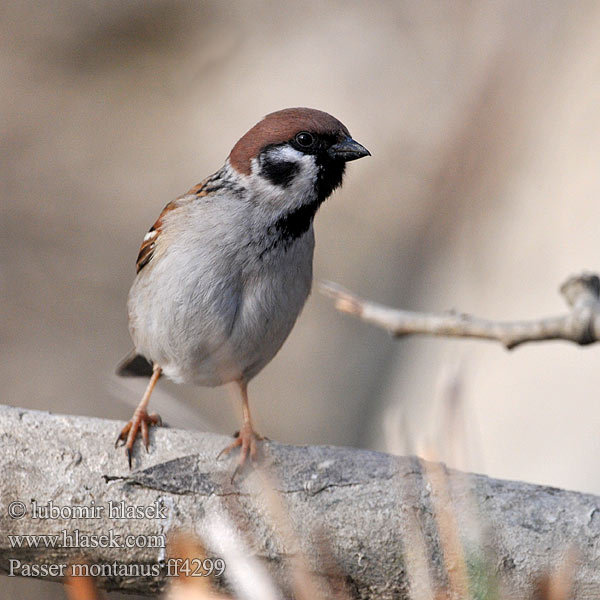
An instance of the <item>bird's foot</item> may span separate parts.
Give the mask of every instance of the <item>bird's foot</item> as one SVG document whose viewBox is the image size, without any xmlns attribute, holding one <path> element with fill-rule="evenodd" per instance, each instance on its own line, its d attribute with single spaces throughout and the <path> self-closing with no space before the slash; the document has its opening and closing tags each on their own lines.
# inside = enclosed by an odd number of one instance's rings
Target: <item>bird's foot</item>
<svg viewBox="0 0 600 600">
<path fill-rule="evenodd" d="M 238 463 L 231 478 L 232 483 L 238 473 L 242 470 L 246 462 L 249 455 L 251 462 L 256 462 L 258 455 L 258 442 L 267 439 L 256 433 L 250 424 L 244 424 L 239 432 L 236 432 L 234 442 L 225 448 L 218 454 L 217 459 L 224 455 L 228 455 L 233 450 L 240 446 L 241 450 Z"/>
<path fill-rule="evenodd" d="M 141 431 L 142 439 L 147 452 L 149 448 L 149 427 L 153 425 L 162 426 L 161 417 L 156 413 L 148 414 L 145 409 L 139 410 L 138 408 L 131 419 L 120 432 L 115 442 L 115 447 L 118 447 L 120 441 L 124 445 L 130 469 L 132 466 L 132 452 L 134 444 L 139 432 Z"/>
</svg>

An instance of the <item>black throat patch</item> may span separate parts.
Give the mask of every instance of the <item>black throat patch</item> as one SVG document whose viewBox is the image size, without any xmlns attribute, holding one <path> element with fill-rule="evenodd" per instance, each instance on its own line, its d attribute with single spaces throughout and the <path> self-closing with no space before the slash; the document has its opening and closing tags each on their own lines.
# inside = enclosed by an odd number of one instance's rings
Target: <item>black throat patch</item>
<svg viewBox="0 0 600 600">
<path fill-rule="evenodd" d="M 278 218 L 269 228 L 269 234 L 274 235 L 283 242 L 291 242 L 307 232 L 321 203 L 318 200 L 313 202 L 303 205 Z"/>
<path fill-rule="evenodd" d="M 275 248 L 281 246 L 285 249 L 291 246 L 294 241 L 304 235 L 309 229 L 316 213 L 320 206 L 342 182 L 346 162 L 339 160 L 333 160 L 327 153 L 328 145 L 324 145 L 313 152 L 305 152 L 315 156 L 315 161 L 318 169 L 312 199 L 282 215 L 269 225 L 266 232 L 267 243 L 261 254 L 261 258 Z M 274 160 L 265 152 L 261 158 L 260 173 L 273 184 L 285 188 L 289 186 L 301 168 L 299 162 Z"/>
</svg>

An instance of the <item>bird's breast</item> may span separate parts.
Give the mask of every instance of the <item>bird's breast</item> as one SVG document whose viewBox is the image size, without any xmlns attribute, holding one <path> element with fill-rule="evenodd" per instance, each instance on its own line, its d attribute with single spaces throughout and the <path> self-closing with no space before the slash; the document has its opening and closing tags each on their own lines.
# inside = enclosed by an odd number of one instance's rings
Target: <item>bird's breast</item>
<svg viewBox="0 0 600 600">
<path fill-rule="evenodd" d="M 263 255 L 261 262 L 244 274 L 244 284 L 238 313 L 231 337 L 231 346 L 236 348 L 236 353 L 243 368 L 244 377 L 249 379 L 255 375 L 273 358 L 288 336 L 310 292 L 312 280 L 312 263 L 314 240 L 312 228 L 284 249 L 280 248 L 271 252 L 277 254 L 276 260 L 264 260 L 275 257 Z"/>
<path fill-rule="evenodd" d="M 273 358 L 289 334 L 311 289 L 314 235 L 311 227 L 286 247 L 276 247 L 262 254 L 250 245 L 242 245 L 239 251 L 232 252 L 229 245 L 212 243 L 210 253 L 200 243 L 196 248 L 190 239 L 179 248 L 174 244 L 153 267 L 152 278 L 142 270 L 134 283 L 129 299 L 130 329 L 138 352 L 163 368 L 164 374 L 176 381 L 208 385 L 216 385 L 240 378 L 251 379 Z"/>
</svg>

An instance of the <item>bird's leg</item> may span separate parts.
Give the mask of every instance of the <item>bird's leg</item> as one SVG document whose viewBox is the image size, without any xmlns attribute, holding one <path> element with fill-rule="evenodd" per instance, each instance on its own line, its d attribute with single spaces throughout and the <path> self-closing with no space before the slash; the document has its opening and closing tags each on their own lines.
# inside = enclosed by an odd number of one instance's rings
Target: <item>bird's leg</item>
<svg viewBox="0 0 600 600">
<path fill-rule="evenodd" d="M 219 453 L 218 457 L 224 454 L 228 454 L 237 447 L 241 447 L 241 451 L 237 467 L 233 475 L 232 480 L 239 471 L 244 465 L 248 456 L 248 454 L 253 462 L 257 456 L 257 442 L 265 439 L 253 430 L 247 390 L 247 383 L 242 380 L 237 382 L 239 386 L 242 398 L 243 424 L 234 442 L 225 448 Z"/>
<path fill-rule="evenodd" d="M 156 413 L 148 414 L 147 407 L 153 390 L 162 372 L 161 367 L 155 364 L 153 367 L 153 372 L 143 396 L 131 419 L 120 432 L 115 443 L 115 447 L 119 446 L 119 441 L 124 443 L 130 469 L 132 465 L 132 450 L 139 431 L 141 430 L 142 438 L 147 451 L 149 446 L 149 426 L 162 424 L 160 416 Z"/>
</svg>

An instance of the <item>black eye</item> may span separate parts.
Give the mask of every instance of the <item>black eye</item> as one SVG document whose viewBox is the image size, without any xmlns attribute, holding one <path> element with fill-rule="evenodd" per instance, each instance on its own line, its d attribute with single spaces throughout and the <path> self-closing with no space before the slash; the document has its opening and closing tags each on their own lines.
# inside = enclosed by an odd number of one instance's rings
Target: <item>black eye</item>
<svg viewBox="0 0 600 600">
<path fill-rule="evenodd" d="M 299 146 L 304 148 L 308 148 L 313 145 L 314 141 L 314 137 L 311 133 L 307 132 L 300 132 L 295 136 L 295 140 Z"/>
</svg>

